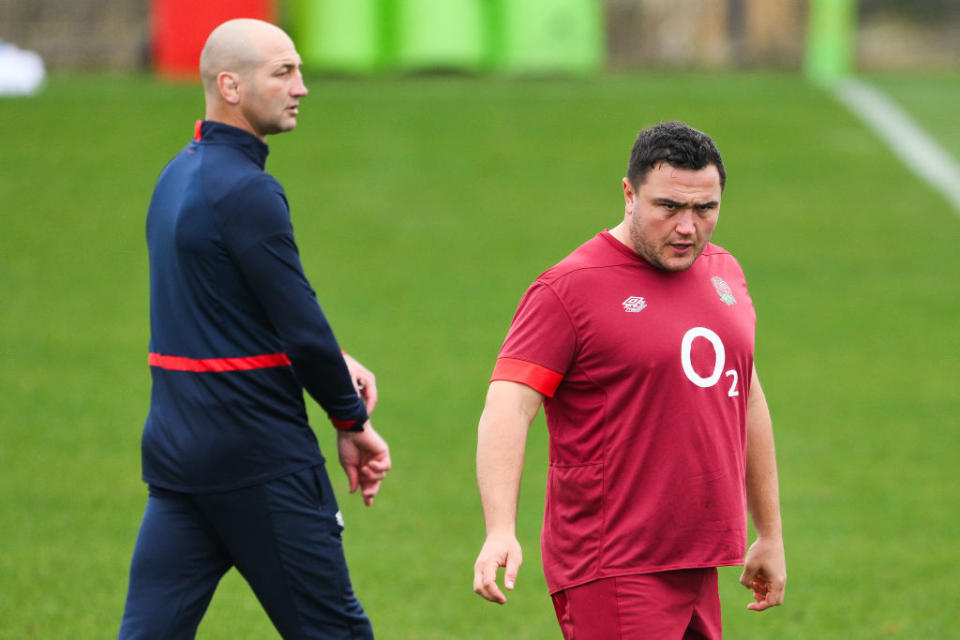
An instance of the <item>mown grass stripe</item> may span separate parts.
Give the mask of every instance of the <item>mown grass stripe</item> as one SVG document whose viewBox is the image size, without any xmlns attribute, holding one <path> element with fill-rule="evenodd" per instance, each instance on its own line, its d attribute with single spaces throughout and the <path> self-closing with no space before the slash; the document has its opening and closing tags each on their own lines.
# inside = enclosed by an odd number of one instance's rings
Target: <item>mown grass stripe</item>
<svg viewBox="0 0 960 640">
<path fill-rule="evenodd" d="M 836 97 L 855 113 L 883 139 L 903 162 L 922 179 L 943 194 L 953 206 L 956 212 L 960 215 L 960 166 L 950 153 L 944 149 L 903 110 L 883 93 L 860 81 L 853 79 L 847 79 L 837 84 L 834 89 Z"/>
</svg>

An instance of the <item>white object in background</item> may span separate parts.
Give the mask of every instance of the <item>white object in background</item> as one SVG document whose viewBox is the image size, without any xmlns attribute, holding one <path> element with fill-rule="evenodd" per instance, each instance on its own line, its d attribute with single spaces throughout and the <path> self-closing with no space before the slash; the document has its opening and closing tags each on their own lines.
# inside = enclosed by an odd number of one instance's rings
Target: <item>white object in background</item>
<svg viewBox="0 0 960 640">
<path fill-rule="evenodd" d="M 43 61 L 39 54 L 32 51 L 23 50 L 12 44 L 0 40 L 0 95 L 31 95 L 38 92 L 42 88 L 45 78 L 45 71 Z"/>
</svg>

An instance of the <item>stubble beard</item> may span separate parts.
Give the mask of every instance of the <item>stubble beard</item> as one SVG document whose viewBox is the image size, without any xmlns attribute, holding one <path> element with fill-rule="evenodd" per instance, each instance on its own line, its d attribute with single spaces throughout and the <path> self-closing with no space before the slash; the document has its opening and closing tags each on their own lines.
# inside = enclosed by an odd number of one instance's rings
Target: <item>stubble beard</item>
<svg viewBox="0 0 960 640">
<path fill-rule="evenodd" d="M 285 104 L 279 113 L 275 113 L 269 105 L 270 99 L 269 93 L 265 94 L 257 84 L 252 82 L 248 99 L 253 104 L 250 108 L 251 113 L 247 117 L 253 126 L 264 135 L 273 135 L 290 131 L 296 127 L 298 117 L 287 113 L 287 107 Z M 266 117 L 260 117 L 264 113 L 272 113 Z"/>
<path fill-rule="evenodd" d="M 689 262 L 676 265 L 667 264 L 661 257 L 661 251 L 664 247 L 657 247 L 648 242 L 644 237 L 642 227 L 637 224 L 630 224 L 630 237 L 635 251 L 647 262 L 655 268 L 663 271 L 674 272 L 679 272 L 684 271 L 690 268 L 701 254 L 707 243 L 705 242 L 695 249 L 693 256 L 689 258 Z"/>
</svg>

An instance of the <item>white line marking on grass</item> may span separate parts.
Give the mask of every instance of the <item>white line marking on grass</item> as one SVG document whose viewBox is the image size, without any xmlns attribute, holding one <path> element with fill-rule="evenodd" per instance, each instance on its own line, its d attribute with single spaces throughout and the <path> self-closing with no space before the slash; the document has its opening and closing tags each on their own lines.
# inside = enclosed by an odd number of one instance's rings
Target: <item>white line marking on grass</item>
<svg viewBox="0 0 960 640">
<path fill-rule="evenodd" d="M 834 89 L 836 97 L 868 124 L 915 173 L 944 195 L 960 215 L 960 164 L 886 95 L 857 80 L 847 79 L 837 83 Z"/>
</svg>

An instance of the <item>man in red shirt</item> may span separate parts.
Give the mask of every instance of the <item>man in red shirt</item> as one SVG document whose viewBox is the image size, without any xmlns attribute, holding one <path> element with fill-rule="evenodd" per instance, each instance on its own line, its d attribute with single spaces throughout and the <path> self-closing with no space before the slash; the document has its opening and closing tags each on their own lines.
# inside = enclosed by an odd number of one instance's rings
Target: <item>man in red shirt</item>
<svg viewBox="0 0 960 640">
<path fill-rule="evenodd" d="M 759 611 L 782 603 L 786 578 L 773 437 L 769 413 L 753 362 L 755 314 L 741 267 L 727 251 L 708 242 L 717 223 L 726 170 L 711 137 L 675 121 L 643 130 L 636 140 L 623 184 L 625 211 L 623 222 L 591 239 L 539 277 L 524 294 L 498 358 L 479 425 L 477 474 L 488 535 L 475 564 L 474 591 L 492 602 L 507 602 L 496 581 L 498 567 L 505 567 L 504 585 L 512 591 L 522 557 L 515 533 L 517 502 L 527 431 L 541 404 L 545 409 L 551 445 L 542 544 L 544 571 L 565 638 L 721 638 L 717 567 L 746 564 L 740 581 L 755 594 L 749 608 Z M 745 558 L 748 511 L 759 534 Z"/>
</svg>

